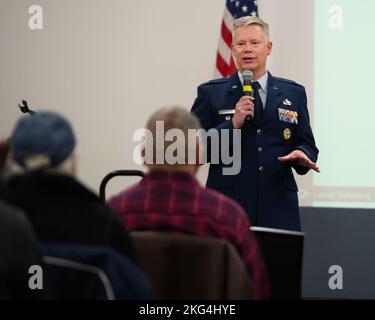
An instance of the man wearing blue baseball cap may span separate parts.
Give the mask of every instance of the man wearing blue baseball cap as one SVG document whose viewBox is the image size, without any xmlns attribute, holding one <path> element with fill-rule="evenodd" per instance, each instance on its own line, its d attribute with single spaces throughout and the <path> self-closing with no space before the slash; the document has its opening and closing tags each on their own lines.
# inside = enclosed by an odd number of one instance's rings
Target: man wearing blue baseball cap
<svg viewBox="0 0 375 320">
<path fill-rule="evenodd" d="M 18 121 L 11 137 L 11 155 L 14 162 L 24 170 L 29 171 L 41 169 L 60 171 L 69 174 L 74 174 L 74 156 L 73 152 L 76 144 L 75 136 L 69 122 L 62 116 L 52 112 L 41 112 L 31 116 L 25 116 Z"/>
<path fill-rule="evenodd" d="M 17 122 L 11 137 L 11 170 L 14 174 L 9 179 L 5 187 L 6 199 L 25 211 L 33 225 L 38 238 L 43 241 L 64 242 L 110 246 L 123 254 L 132 257 L 133 253 L 129 236 L 120 219 L 92 192 L 74 178 L 76 163 L 74 152 L 76 144 L 76 139 L 72 128 L 67 119 L 55 112 L 39 112 L 32 115 L 26 115 Z"/>
</svg>

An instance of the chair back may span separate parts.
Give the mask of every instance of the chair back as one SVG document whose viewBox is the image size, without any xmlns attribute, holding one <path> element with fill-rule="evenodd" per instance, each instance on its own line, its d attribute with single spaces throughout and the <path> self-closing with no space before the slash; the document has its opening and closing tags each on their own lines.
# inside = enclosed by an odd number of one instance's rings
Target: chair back
<svg viewBox="0 0 375 320">
<path fill-rule="evenodd" d="M 147 174 L 145 172 L 138 170 L 116 170 L 111 172 L 110 172 L 104 176 L 100 184 L 99 191 L 99 197 L 104 203 L 106 200 L 106 188 L 109 181 L 113 178 L 121 176 L 134 176 L 143 177 Z"/>
<path fill-rule="evenodd" d="M 208 238 L 169 232 L 145 231 L 130 232 L 140 264 L 152 283 L 154 291 L 154 298 L 159 299 L 253 299 L 253 287 L 244 264 L 234 247 L 226 240 L 214 238 Z"/>
<path fill-rule="evenodd" d="M 271 286 L 270 299 L 275 300 L 296 300 L 301 298 L 302 261 L 303 253 L 304 233 L 300 232 L 253 226 L 251 228 L 257 238 L 262 249 L 263 254 L 268 270 Z"/>
<path fill-rule="evenodd" d="M 100 246 L 59 243 L 49 243 L 45 242 L 41 244 L 44 264 L 45 262 L 45 273 L 46 284 L 52 299 L 87 300 L 142 299 L 147 299 L 151 297 L 151 286 L 146 276 L 133 262 L 110 247 Z"/>
</svg>

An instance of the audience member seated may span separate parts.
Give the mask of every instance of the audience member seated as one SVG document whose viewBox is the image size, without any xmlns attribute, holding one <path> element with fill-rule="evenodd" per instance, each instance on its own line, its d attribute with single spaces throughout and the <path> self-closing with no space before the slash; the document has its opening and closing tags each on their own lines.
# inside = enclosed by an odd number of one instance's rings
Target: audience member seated
<svg viewBox="0 0 375 320">
<path fill-rule="evenodd" d="M 44 272 L 48 290 L 52 299 L 63 300 L 139 300 L 150 299 L 152 296 L 152 290 L 151 285 L 147 277 L 139 267 L 126 257 L 115 250 L 107 246 L 99 246 L 63 243 L 41 242 L 41 248 L 45 265 Z"/>
<path fill-rule="evenodd" d="M 207 237 L 214 237 L 226 239 L 234 245 L 245 263 L 251 280 L 254 286 L 255 298 L 260 299 L 268 298 L 269 292 L 269 283 L 265 263 L 262 256 L 259 245 L 254 235 L 250 230 L 250 223 L 244 210 L 234 201 L 216 191 L 203 188 L 194 177 L 199 167 L 200 144 L 198 139 L 193 138 L 193 146 L 188 144 L 188 129 L 199 130 L 199 123 L 196 117 L 184 109 L 176 107 L 162 108 L 152 115 L 147 124 L 147 128 L 152 135 L 146 135 L 146 144 L 142 153 L 150 172 L 140 182 L 110 199 L 108 203 L 111 208 L 118 212 L 129 231 L 155 230 L 177 232 Z M 169 129 L 180 129 L 183 133 L 183 139 L 172 141 L 164 140 L 165 134 Z M 178 164 L 168 164 L 173 162 L 163 151 L 180 143 L 175 155 L 178 160 Z M 160 124 L 164 124 L 164 132 L 156 136 L 157 127 L 160 131 Z M 189 154 L 194 155 L 195 164 L 188 164 Z M 164 160 L 162 164 L 155 164 L 155 159 Z M 160 155 L 159 147 L 165 145 Z M 162 141 L 157 140 L 162 135 Z M 179 154 L 182 149 L 186 151 Z"/>
<path fill-rule="evenodd" d="M 41 258 L 36 238 L 33 232 L 30 224 L 22 212 L 0 200 L 0 292 L 0 300 L 7 299 L 14 299 L 31 300 L 47 297 L 45 290 L 41 290 L 37 288 L 31 289 L 28 282 L 34 273 L 29 273 L 30 267 L 36 265 L 41 266 Z"/>
<path fill-rule="evenodd" d="M 11 170 L 13 175 L 7 180 L 5 194 L 8 201 L 23 209 L 31 221 L 38 239 L 42 241 L 63 242 L 109 246 L 126 256 L 133 258 L 133 251 L 129 236 L 119 217 L 100 201 L 96 195 L 75 179 L 76 161 L 74 151 L 76 139 L 70 124 L 65 118 L 55 112 L 39 112 L 33 115 L 25 115 L 17 122 L 11 137 Z"/>
</svg>

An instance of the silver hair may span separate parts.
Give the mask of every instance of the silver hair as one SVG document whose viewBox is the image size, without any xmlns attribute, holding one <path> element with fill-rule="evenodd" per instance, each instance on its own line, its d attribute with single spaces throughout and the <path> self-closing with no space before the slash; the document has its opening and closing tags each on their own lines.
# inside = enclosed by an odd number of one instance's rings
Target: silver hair
<svg viewBox="0 0 375 320">
<path fill-rule="evenodd" d="M 154 164 L 158 152 L 156 145 L 161 141 L 156 141 L 157 135 L 157 125 L 163 122 L 164 130 L 163 137 L 164 151 L 172 144 L 176 141 L 169 141 L 165 139 L 165 134 L 170 130 L 177 129 L 183 132 L 184 139 L 180 142 L 184 143 L 184 154 L 183 159 L 179 159 L 187 165 L 189 154 L 195 153 L 196 151 L 197 144 L 192 145 L 189 141 L 189 130 L 199 130 L 201 126 L 197 117 L 183 108 L 178 106 L 169 106 L 167 107 L 163 107 L 152 114 L 147 123 L 146 127 L 150 132 L 153 138 L 149 140 L 146 137 L 146 149 L 152 150 L 153 162 Z M 165 153 L 159 156 L 165 159 Z M 146 164 L 149 164 L 146 160 Z"/>
<path fill-rule="evenodd" d="M 257 25 L 261 27 L 265 35 L 267 43 L 269 40 L 269 25 L 258 17 L 254 16 L 244 16 L 233 21 L 232 41 L 234 44 L 235 36 L 235 31 L 239 28 L 248 26 L 253 25 Z"/>
</svg>

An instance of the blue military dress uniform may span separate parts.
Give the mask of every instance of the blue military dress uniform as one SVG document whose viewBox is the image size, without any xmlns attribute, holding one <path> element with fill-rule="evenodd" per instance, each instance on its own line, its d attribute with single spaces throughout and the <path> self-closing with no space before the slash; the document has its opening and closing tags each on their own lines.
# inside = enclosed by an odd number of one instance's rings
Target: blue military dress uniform
<svg viewBox="0 0 375 320">
<path fill-rule="evenodd" d="M 238 201 L 247 212 L 251 221 L 254 225 L 266 227 L 293 230 L 301 230 L 297 193 L 298 189 L 291 169 L 294 168 L 298 174 L 306 174 L 309 169 L 292 162 L 280 162 L 277 157 L 286 155 L 297 148 L 301 150 L 315 163 L 317 159 L 318 152 L 310 125 L 305 88 L 291 80 L 273 77 L 269 72 L 266 105 L 260 122 L 255 124 L 253 120 L 247 121 L 241 129 L 241 171 L 235 175 L 223 175 L 222 170 L 225 165 L 220 163 L 210 165 L 207 187 L 215 189 Z M 242 84 L 237 73 L 228 78 L 210 81 L 198 87 L 198 94 L 191 111 L 200 119 L 202 128 L 208 130 L 212 128 L 233 130 L 232 118 L 233 114 L 229 116 L 224 110 L 234 109 L 236 104 L 243 94 Z"/>
</svg>

